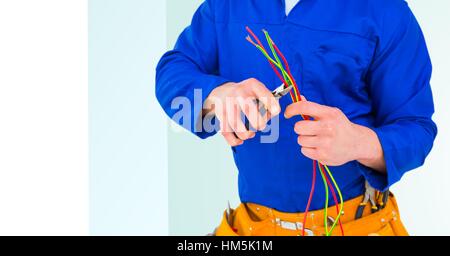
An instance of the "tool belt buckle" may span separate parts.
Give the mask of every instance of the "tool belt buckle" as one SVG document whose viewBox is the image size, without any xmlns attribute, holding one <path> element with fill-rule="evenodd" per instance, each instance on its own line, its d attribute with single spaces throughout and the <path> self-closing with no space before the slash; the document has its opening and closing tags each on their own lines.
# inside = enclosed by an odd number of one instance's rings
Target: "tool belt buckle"
<svg viewBox="0 0 450 256">
<path fill-rule="evenodd" d="M 303 231 L 303 223 L 299 222 L 291 222 L 282 220 L 278 218 L 277 217 L 275 221 L 277 225 L 284 229 L 288 230 L 299 231 Z M 314 236 L 314 234 L 311 230 L 307 229 L 305 229 L 305 234 L 308 236 Z"/>
</svg>

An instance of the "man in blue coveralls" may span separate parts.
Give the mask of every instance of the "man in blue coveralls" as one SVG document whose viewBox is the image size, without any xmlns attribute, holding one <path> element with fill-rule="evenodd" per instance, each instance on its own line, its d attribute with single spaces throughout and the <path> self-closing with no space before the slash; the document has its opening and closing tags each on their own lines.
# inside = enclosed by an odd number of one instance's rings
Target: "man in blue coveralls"
<svg viewBox="0 0 450 256">
<path fill-rule="evenodd" d="M 406 172 L 421 166 L 432 147 L 438 129 L 431 118 L 434 110 L 430 85 L 431 63 L 423 35 L 417 21 L 404 0 L 206 0 L 195 13 L 191 25 L 182 32 L 174 48 L 162 57 L 157 67 L 156 84 L 156 95 L 162 107 L 171 118 L 180 110 L 171 107 L 174 99 L 182 97 L 194 102 L 195 90 L 201 90 L 201 103 L 208 108 L 192 107 L 188 129 L 201 138 L 212 136 L 216 131 L 199 129 L 198 125 L 209 112 L 219 121 L 221 134 L 233 149 L 234 158 L 239 171 L 239 193 L 242 204 L 218 230 L 218 234 L 258 235 L 297 234 L 305 229 L 311 234 L 323 234 L 323 223 L 309 218 L 305 225 L 290 226 L 285 223 L 298 223 L 306 207 L 311 186 L 311 159 L 330 166 L 343 195 L 345 212 L 342 218 L 346 235 L 361 235 L 374 234 L 407 235 L 397 215 L 398 210 L 392 194 L 384 209 L 376 212 L 365 209 L 361 219 L 355 220 L 355 212 L 362 200 L 366 185 L 382 192 L 401 179 Z M 281 84 L 261 54 L 245 41 L 247 25 L 255 31 L 267 30 L 287 59 L 300 90 L 307 100 L 291 104 L 289 97 L 282 97 L 278 103 L 270 92 Z M 260 137 L 270 118 L 282 113 L 278 119 L 279 139 L 270 143 L 262 143 Z M 317 186 L 311 205 L 312 216 L 322 216 L 324 208 L 325 186 Z M 250 115 L 256 112 L 256 104 L 243 106 L 241 99 L 259 99 L 268 111 L 268 115 Z M 253 129 L 247 129 L 240 117 L 242 112 L 246 115 Z M 299 115 L 313 116 L 315 121 L 299 119 Z M 328 210 L 332 220 L 334 210 Z M 272 218 L 271 222 L 263 221 Z"/>
</svg>

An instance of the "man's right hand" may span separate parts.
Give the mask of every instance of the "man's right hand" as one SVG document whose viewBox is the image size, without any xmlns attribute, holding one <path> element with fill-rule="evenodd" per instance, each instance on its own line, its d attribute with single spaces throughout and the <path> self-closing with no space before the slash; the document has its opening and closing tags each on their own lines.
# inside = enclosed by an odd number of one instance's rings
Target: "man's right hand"
<svg viewBox="0 0 450 256">
<path fill-rule="evenodd" d="M 281 109 L 279 103 L 265 85 L 252 77 L 239 83 L 226 83 L 214 89 L 205 101 L 205 108 L 207 113 L 213 112 L 220 123 L 221 132 L 227 142 L 231 146 L 236 146 L 241 145 L 243 141 L 254 137 L 255 133 L 251 130 L 247 130 L 244 123 L 241 118 L 241 113 L 244 113 L 251 126 L 257 130 L 263 130 L 271 116 L 275 116 L 279 114 Z M 256 100 L 262 103 L 268 111 L 263 117 L 259 111 Z"/>
</svg>

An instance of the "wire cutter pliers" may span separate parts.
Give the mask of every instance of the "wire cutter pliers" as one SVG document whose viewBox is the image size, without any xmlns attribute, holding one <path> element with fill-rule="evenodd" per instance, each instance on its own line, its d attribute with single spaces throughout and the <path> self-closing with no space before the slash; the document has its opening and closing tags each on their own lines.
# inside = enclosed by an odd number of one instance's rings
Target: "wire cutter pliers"
<svg viewBox="0 0 450 256">
<path fill-rule="evenodd" d="M 272 95 L 278 100 L 289 93 L 293 88 L 293 86 L 291 85 L 287 87 L 283 84 L 282 85 L 278 87 L 272 91 Z M 256 105 L 257 104 L 259 112 L 263 116 L 265 115 L 267 110 L 266 110 L 264 106 L 259 100 L 255 100 Z M 248 131 L 250 129 L 250 125 L 248 120 L 246 117 L 245 122 L 245 126 Z"/>
</svg>

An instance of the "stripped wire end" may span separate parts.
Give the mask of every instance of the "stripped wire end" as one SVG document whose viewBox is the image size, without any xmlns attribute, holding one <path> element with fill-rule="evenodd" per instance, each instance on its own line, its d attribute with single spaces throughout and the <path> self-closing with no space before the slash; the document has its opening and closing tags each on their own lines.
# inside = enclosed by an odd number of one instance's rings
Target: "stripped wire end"
<svg viewBox="0 0 450 256">
<path fill-rule="evenodd" d="M 264 48 L 263 45 L 259 39 L 254 33 L 247 25 L 246 28 L 246 29 L 249 34 L 256 40 L 257 44 L 263 48 Z"/>
<path fill-rule="evenodd" d="M 253 41 L 249 35 L 247 35 L 246 40 L 252 44 L 253 46 L 257 47 L 258 45 Z"/>
</svg>

